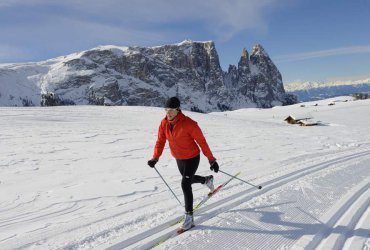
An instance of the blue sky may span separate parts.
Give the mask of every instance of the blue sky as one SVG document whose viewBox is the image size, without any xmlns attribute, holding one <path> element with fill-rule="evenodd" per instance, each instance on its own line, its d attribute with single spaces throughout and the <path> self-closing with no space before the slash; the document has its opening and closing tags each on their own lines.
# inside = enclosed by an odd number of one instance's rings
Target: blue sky
<svg viewBox="0 0 370 250">
<path fill-rule="evenodd" d="M 181 42 L 186 39 L 201 41 L 213 40 L 216 45 L 221 65 L 226 71 L 229 64 L 237 64 L 244 47 L 250 52 L 255 44 L 262 44 L 281 72 L 285 83 L 296 81 L 318 80 L 325 81 L 370 78 L 370 0 L 211 0 L 205 1 L 193 0 L 72 0 L 0 0 L 0 63 L 39 61 L 95 47 L 99 45 L 142 46 L 154 46 Z"/>
</svg>

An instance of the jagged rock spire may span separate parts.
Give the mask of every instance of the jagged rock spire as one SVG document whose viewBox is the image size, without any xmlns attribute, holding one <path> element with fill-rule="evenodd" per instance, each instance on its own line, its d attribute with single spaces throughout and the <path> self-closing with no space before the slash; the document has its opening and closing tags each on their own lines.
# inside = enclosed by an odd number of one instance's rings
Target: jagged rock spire
<svg viewBox="0 0 370 250">
<path fill-rule="evenodd" d="M 250 73 L 249 62 L 249 56 L 248 51 L 244 48 L 243 48 L 240 59 L 238 65 L 238 69 L 239 75 L 249 74 Z"/>
<path fill-rule="evenodd" d="M 249 57 L 248 52 L 244 47 L 241 54 L 240 62 L 239 60 L 239 65 L 247 65 L 249 61 Z"/>
<path fill-rule="evenodd" d="M 256 56 L 260 56 L 269 57 L 269 56 L 265 50 L 262 46 L 263 45 L 258 44 L 254 46 L 252 50 L 252 55 Z"/>
</svg>

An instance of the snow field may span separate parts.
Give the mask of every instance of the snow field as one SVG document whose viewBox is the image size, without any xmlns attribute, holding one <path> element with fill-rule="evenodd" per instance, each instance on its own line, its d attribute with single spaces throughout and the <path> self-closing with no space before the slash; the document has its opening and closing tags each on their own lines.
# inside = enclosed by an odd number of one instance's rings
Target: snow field
<svg viewBox="0 0 370 250">
<path fill-rule="evenodd" d="M 167 240 L 157 249 L 208 249 L 214 247 L 218 249 L 327 249 L 369 249 L 369 214 L 370 138 L 368 131 L 370 101 L 337 102 L 333 107 L 326 104 L 335 100 L 322 100 L 317 107 L 307 103 L 305 108 L 296 105 L 265 110 L 251 109 L 209 114 L 185 113 L 198 122 L 222 170 L 232 174 L 241 171 L 240 177 L 264 188 L 259 190 L 236 180 L 232 181 L 195 214 L 196 227 L 177 237 L 172 237 L 176 226 L 168 226 L 182 217 L 183 210 L 156 173 L 146 165 L 146 161 L 151 157 L 158 127 L 165 113 L 159 108 L 137 107 L 99 107 L 87 106 L 36 108 L 0 108 L 0 149 L 0 249 L 145 249 L 154 246 L 161 240 Z M 157 168 L 182 202 L 180 178 L 175 162 L 166 148 Z M 283 121 L 289 114 L 298 117 L 311 117 L 322 122 L 323 126 L 303 127 L 287 124 Z M 201 185 L 192 185 L 196 204 L 208 190 Z M 197 174 L 206 175 L 211 173 L 206 159 L 202 156 Z M 221 183 L 229 177 L 219 173 L 215 175 L 215 185 Z"/>
</svg>

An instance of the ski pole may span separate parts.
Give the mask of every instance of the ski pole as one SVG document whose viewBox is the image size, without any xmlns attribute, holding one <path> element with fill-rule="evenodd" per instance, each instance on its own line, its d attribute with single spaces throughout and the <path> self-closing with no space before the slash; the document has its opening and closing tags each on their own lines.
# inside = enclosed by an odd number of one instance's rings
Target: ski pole
<svg viewBox="0 0 370 250">
<path fill-rule="evenodd" d="M 178 198 L 167 183 L 157 169 L 154 167 L 154 168 L 163 181 L 167 186 L 168 188 L 172 193 L 177 200 L 180 204 L 182 207 L 182 204 Z"/>
<path fill-rule="evenodd" d="M 259 188 L 257 189 L 262 189 L 262 186 L 257 186 L 250 183 L 237 177 L 233 177 L 236 179 L 238 179 L 238 180 L 243 182 L 254 187 Z M 227 173 L 221 170 L 219 170 L 220 172 L 224 174 L 232 177 L 233 175 Z"/>
</svg>

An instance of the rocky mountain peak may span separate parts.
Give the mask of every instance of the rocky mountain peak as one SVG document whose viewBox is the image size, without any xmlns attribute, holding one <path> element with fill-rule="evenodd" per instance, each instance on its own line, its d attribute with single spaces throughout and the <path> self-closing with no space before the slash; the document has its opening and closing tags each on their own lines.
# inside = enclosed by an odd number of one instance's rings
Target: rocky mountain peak
<svg viewBox="0 0 370 250">
<path fill-rule="evenodd" d="M 259 71 L 263 73 L 264 74 L 268 75 L 269 78 L 276 78 L 276 77 L 281 79 L 281 77 L 280 73 L 268 54 L 263 47 L 259 44 L 258 44 L 253 47 L 251 56 L 250 57 L 251 63 L 257 67 Z"/>
<path fill-rule="evenodd" d="M 254 46 L 252 50 L 252 55 L 254 56 L 258 56 L 269 57 L 269 56 L 265 50 L 262 45 L 258 44 Z"/>
<path fill-rule="evenodd" d="M 202 112 L 229 110 L 248 107 L 261 107 L 265 108 L 284 104 L 284 90 L 280 73 L 260 44 L 255 46 L 250 57 L 245 47 L 242 51 L 238 66 L 230 65 L 228 72 L 222 72 L 217 51 L 213 41 L 202 42 L 186 40 L 181 43 L 151 47 L 132 47 L 104 46 L 71 55 L 29 65 L 18 65 L 11 69 L 3 69 L 10 74 L 0 74 L 0 82 L 19 82 L 19 75 L 23 75 L 22 86 L 33 85 L 35 93 L 26 93 L 30 88 L 23 90 L 5 91 L 0 88 L 0 103 L 11 103 L 8 105 L 43 105 L 47 106 L 77 104 L 155 106 L 162 107 L 164 102 L 168 97 L 177 96 L 181 99 L 183 109 Z M 30 70 L 33 66 L 36 70 Z"/>
<path fill-rule="evenodd" d="M 248 54 L 248 50 L 247 52 L 246 48 L 243 48 L 241 55 L 242 58 L 244 58 L 248 59 L 249 55 Z"/>
<path fill-rule="evenodd" d="M 249 56 L 248 52 L 244 47 L 241 54 L 241 57 L 239 61 L 239 67 L 242 66 L 248 66 L 249 62 Z"/>
</svg>

